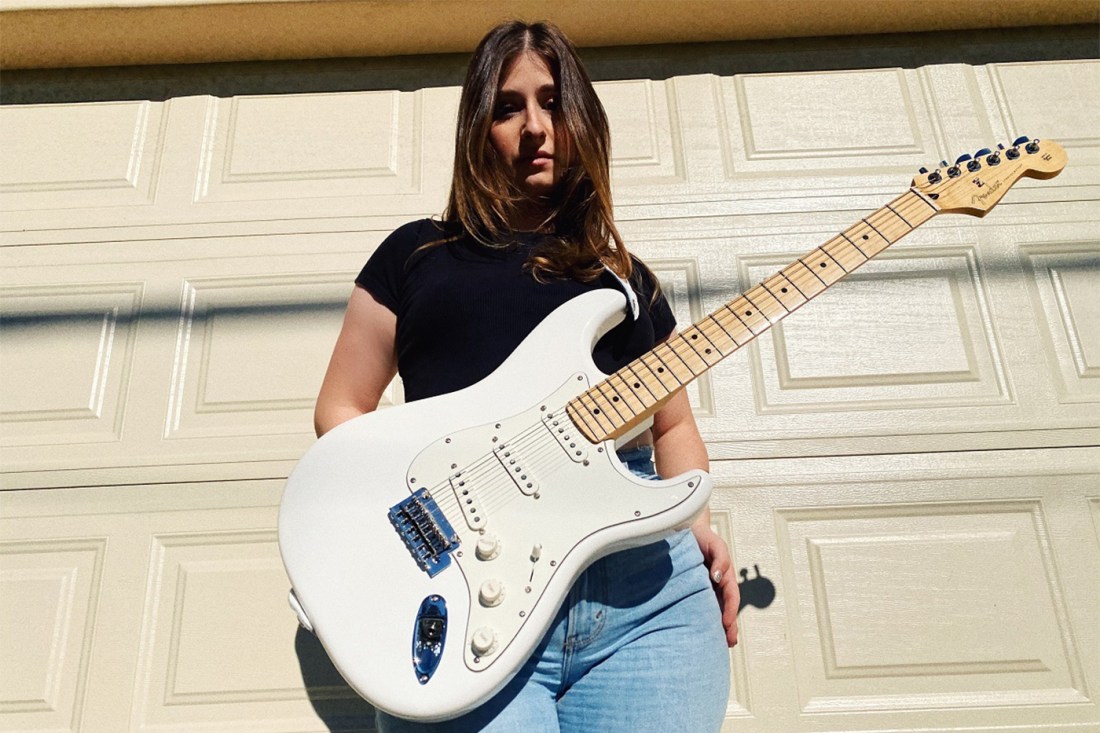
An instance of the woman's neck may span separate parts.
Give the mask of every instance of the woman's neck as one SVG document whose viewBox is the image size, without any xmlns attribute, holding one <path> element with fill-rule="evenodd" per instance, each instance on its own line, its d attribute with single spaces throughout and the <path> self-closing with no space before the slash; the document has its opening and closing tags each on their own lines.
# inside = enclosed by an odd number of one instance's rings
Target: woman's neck
<svg viewBox="0 0 1100 733">
<path fill-rule="evenodd" d="M 548 209 L 544 202 L 538 201 L 528 201 L 518 205 L 509 223 L 511 230 L 519 232 L 534 232 L 544 230 L 549 213 Z"/>
</svg>

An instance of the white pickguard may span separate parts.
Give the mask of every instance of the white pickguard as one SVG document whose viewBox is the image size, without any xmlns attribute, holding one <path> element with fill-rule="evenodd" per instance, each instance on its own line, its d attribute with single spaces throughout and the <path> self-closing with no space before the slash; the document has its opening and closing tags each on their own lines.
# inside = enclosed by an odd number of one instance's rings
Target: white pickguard
<svg viewBox="0 0 1100 733">
<path fill-rule="evenodd" d="M 316 635 L 347 682 L 374 705 L 397 716 L 428 721 L 454 717 L 477 706 L 506 684 L 539 643 L 576 577 L 594 560 L 618 549 L 645 544 L 690 521 L 704 506 L 710 492 L 710 477 L 702 471 L 663 481 L 645 481 L 631 475 L 614 456 L 614 444 L 592 445 L 574 429 L 562 409 L 567 401 L 606 376 L 591 362 L 594 341 L 622 318 L 623 295 L 602 289 L 567 302 L 546 319 L 490 377 L 464 390 L 356 418 L 327 433 L 305 456 L 288 479 L 279 516 L 280 547 L 291 583 Z M 388 517 L 389 508 L 425 487 L 459 536 L 448 567 L 432 577 L 419 567 Z M 412 667 L 412 641 L 420 602 L 432 594 L 444 597 L 448 611 L 447 635 L 439 666 L 423 685 Z M 475 631 L 483 649 L 489 629 L 494 640 L 491 652 L 475 652 Z M 490 606 L 478 596 L 486 582 Z M 494 553 L 477 552 L 478 539 Z"/>
</svg>

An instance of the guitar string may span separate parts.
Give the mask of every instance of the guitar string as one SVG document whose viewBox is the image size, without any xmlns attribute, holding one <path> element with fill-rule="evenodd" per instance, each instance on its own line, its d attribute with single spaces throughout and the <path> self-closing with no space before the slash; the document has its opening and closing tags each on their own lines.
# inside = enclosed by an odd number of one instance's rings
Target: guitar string
<svg viewBox="0 0 1100 733">
<path fill-rule="evenodd" d="M 885 246 L 869 258 L 854 241 L 848 238 L 848 234 L 857 234 L 862 225 L 868 227 L 887 242 L 887 247 L 899 240 L 926 220 L 922 220 L 912 226 L 903 214 L 909 214 L 914 220 L 913 213 L 928 206 L 927 202 L 910 190 L 895 199 L 810 252 L 811 255 L 820 251 L 834 261 L 844 271 L 842 275 L 813 296 L 807 297 L 798 307 L 830 287 L 848 274 L 885 250 Z M 525 496 L 513 480 L 506 467 L 501 464 L 495 453 L 489 453 L 473 463 L 470 468 L 459 473 L 468 482 L 484 481 L 495 472 L 497 480 L 486 483 L 485 488 L 477 490 L 477 501 L 483 506 L 483 511 L 498 510 L 517 496 Z M 722 322 L 729 323 L 735 328 L 729 315 L 720 309 L 692 326 L 717 349 L 721 357 L 731 354 L 740 347 Z M 442 497 L 437 499 L 437 503 L 449 520 L 465 525 L 465 514 L 461 506 L 462 502 L 449 479 L 438 484 L 433 490 L 433 496 L 442 492 Z M 547 455 L 556 451 L 551 449 L 564 449 L 551 434 L 550 440 L 535 441 L 537 447 L 541 441 L 542 446 L 535 452 L 524 455 L 523 460 L 527 465 L 527 469 L 534 479 L 538 468 L 550 467 L 551 463 L 544 460 Z M 546 427 L 540 421 L 503 444 L 518 451 L 526 448 L 530 438 Z M 825 248 L 833 243 L 842 248 L 846 245 L 859 254 L 862 259 L 849 269 L 845 267 L 837 257 L 841 255 L 838 251 L 835 256 Z M 654 398 L 661 399 L 652 390 L 659 387 L 662 396 L 671 391 L 662 382 L 651 375 L 649 379 L 637 375 L 637 371 L 632 369 L 636 377 L 646 388 Z M 729 305 L 742 298 L 752 303 L 747 294 L 761 287 L 767 290 L 763 283 L 775 277 L 774 275 L 744 291 L 722 308 L 729 310 Z M 610 382 L 614 377 L 626 383 L 622 372 L 625 367 L 589 389 L 593 393 L 602 385 L 606 385 L 614 391 L 619 392 Z M 766 317 L 767 327 L 761 329 L 761 333 L 793 311 L 777 299 L 778 305 L 784 309 L 774 320 Z M 714 340 L 721 334 L 734 343 L 735 348 L 728 351 L 721 350 Z M 624 420 L 620 411 L 613 406 L 617 413 L 608 413 L 608 419 L 614 425 L 616 418 L 624 424 L 630 419 Z M 553 415 L 571 421 L 564 409 Z M 501 471 L 494 472 L 494 467 L 502 470 L 509 480 L 505 481 L 499 480 Z M 625 402 L 622 406 L 630 412 L 638 413 Z M 460 515 L 454 521 L 448 512 L 456 512 Z M 886 221 L 877 221 L 879 227 L 875 227 L 876 217 L 880 218 L 886 217 Z M 635 399 L 644 406 L 643 395 Z M 900 219 L 903 226 L 899 226 L 892 218 Z M 599 390 L 602 397 L 607 400 L 606 394 Z M 648 369 L 648 365 L 638 359 L 640 363 Z M 899 229 L 901 233 L 891 239 Z M 677 381 L 682 383 L 680 379 L 672 375 Z M 782 275 L 781 269 L 777 274 Z"/>
</svg>

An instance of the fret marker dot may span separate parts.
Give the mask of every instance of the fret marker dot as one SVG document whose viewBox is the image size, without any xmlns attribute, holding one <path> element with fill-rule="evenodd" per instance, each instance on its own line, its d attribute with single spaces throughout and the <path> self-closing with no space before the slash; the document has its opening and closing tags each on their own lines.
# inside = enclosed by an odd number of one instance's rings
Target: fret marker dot
<svg viewBox="0 0 1100 733">
<path fill-rule="evenodd" d="M 594 414 L 600 414 L 600 410 L 599 408 L 595 408 L 594 410 Z"/>
<path fill-rule="evenodd" d="M 781 288 L 781 290 L 782 293 L 787 293 L 788 291 L 789 290 L 785 287 Z"/>
<path fill-rule="evenodd" d="M 711 349 L 710 348 L 706 348 L 705 351 L 706 354 L 710 354 L 711 353 Z"/>
<path fill-rule="evenodd" d="M 692 334 L 691 337 L 692 340 L 696 340 L 698 337 L 698 335 L 696 334 Z"/>
<path fill-rule="evenodd" d="M 618 402 L 620 398 L 617 396 L 613 396 L 612 401 L 614 402 Z"/>
<path fill-rule="evenodd" d="M 867 240 L 869 239 L 869 235 L 868 234 L 864 234 L 862 237 L 863 240 Z"/>
<path fill-rule="evenodd" d="M 659 367 L 657 371 L 659 372 L 657 373 L 662 373 L 665 371 L 663 367 Z"/>
<path fill-rule="evenodd" d="M 823 268 L 827 267 L 827 263 L 825 262 L 821 262 L 820 265 L 821 268 Z"/>
<path fill-rule="evenodd" d="M 752 311 L 750 310 L 745 311 L 745 313 L 746 316 L 750 316 L 752 315 Z"/>
<path fill-rule="evenodd" d="M 636 382 L 635 381 L 634 386 L 633 384 L 634 388 L 640 388 L 640 383 Z"/>
</svg>

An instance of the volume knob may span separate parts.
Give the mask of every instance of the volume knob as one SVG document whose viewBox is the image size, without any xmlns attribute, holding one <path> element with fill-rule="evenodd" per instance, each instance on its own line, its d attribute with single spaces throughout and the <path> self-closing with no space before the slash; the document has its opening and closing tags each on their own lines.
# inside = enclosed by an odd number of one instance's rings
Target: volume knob
<svg viewBox="0 0 1100 733">
<path fill-rule="evenodd" d="M 498 605 L 502 602 L 504 594 L 504 588 L 503 584 L 500 580 L 491 578 L 483 582 L 479 590 L 479 600 L 482 605 L 488 607 L 494 607 Z"/>
<path fill-rule="evenodd" d="M 486 533 L 478 538 L 475 549 L 475 554 L 478 559 L 484 561 L 491 560 L 499 556 L 501 547 L 500 539 L 496 536 L 490 533 Z"/>
<path fill-rule="evenodd" d="M 471 648 L 474 653 L 479 656 L 485 656 L 491 654 L 496 651 L 497 643 L 497 636 L 495 630 L 490 627 L 479 627 L 473 634 L 471 638 Z"/>
</svg>

